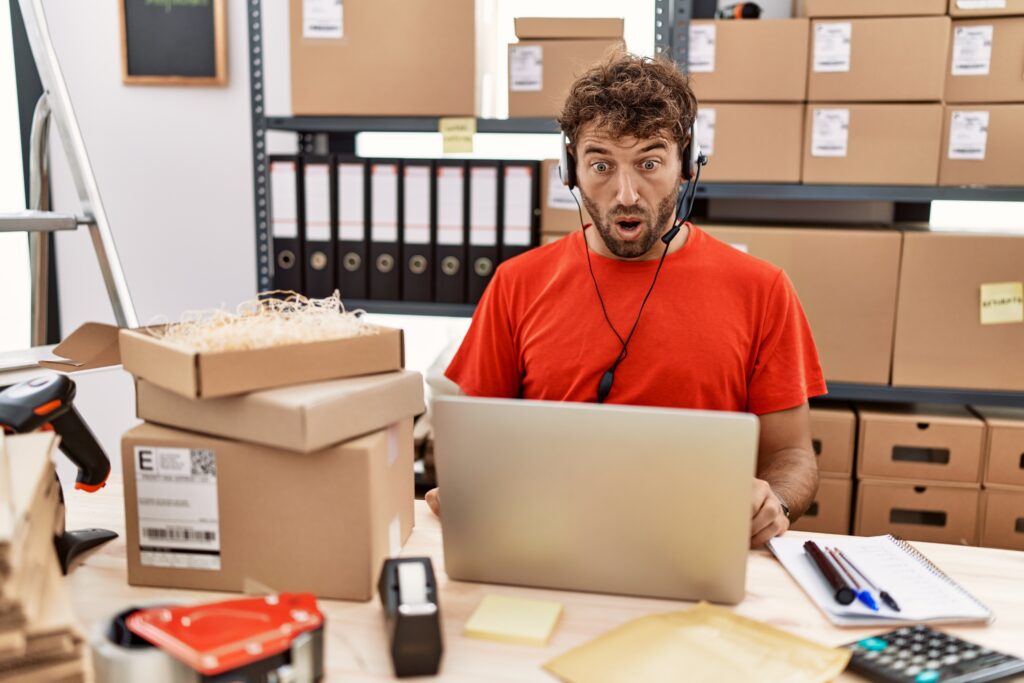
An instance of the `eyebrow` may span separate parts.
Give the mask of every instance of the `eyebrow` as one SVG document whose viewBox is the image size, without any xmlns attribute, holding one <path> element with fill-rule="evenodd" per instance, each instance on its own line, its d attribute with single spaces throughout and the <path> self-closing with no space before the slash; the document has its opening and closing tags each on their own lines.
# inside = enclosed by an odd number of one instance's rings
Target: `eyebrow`
<svg viewBox="0 0 1024 683">
<path fill-rule="evenodd" d="M 591 153 L 608 155 L 609 153 L 607 149 L 591 144 L 587 144 L 584 148 L 584 154 L 589 154 Z"/>
<path fill-rule="evenodd" d="M 640 150 L 640 153 L 645 153 L 656 149 L 667 150 L 667 146 L 663 141 L 658 141 L 653 143 L 646 146 Z"/>
<path fill-rule="evenodd" d="M 640 149 L 639 152 L 641 154 L 660 149 L 661 150 L 667 150 L 668 148 L 665 142 L 661 141 L 656 141 Z M 583 154 L 601 154 L 605 155 L 609 154 L 607 149 L 589 143 L 584 146 Z"/>
</svg>

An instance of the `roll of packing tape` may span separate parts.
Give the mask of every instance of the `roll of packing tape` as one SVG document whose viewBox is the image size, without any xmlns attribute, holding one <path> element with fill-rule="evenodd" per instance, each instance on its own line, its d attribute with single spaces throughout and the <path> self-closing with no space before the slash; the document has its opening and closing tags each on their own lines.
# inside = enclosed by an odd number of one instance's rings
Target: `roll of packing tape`
<svg viewBox="0 0 1024 683">
<path fill-rule="evenodd" d="M 90 634 L 90 646 L 92 650 L 95 678 L 98 683 L 135 683 L 145 681 L 149 683 L 192 683 L 200 680 L 196 672 L 164 652 L 130 633 L 124 625 L 125 616 L 141 608 L 133 608 L 115 615 L 94 627 Z"/>
</svg>

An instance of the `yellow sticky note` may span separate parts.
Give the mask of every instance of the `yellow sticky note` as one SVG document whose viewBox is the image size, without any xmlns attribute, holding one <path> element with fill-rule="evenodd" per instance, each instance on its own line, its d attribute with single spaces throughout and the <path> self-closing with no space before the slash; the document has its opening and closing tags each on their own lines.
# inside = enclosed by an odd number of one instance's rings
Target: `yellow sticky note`
<svg viewBox="0 0 1024 683">
<path fill-rule="evenodd" d="M 439 131 L 443 137 L 443 154 L 464 153 L 473 153 L 473 137 L 476 132 L 476 119 L 472 117 L 448 117 L 439 119 Z"/>
<path fill-rule="evenodd" d="M 464 629 L 464 635 L 472 637 L 503 642 L 541 646 L 546 645 L 562 612 L 562 607 L 560 603 L 495 595 L 488 595 L 482 601 L 466 623 Z"/>
<path fill-rule="evenodd" d="M 1024 322 L 1024 282 L 1004 282 L 1002 283 L 990 283 L 981 285 L 980 307 L 980 321 L 982 325 L 1014 323 Z"/>
</svg>

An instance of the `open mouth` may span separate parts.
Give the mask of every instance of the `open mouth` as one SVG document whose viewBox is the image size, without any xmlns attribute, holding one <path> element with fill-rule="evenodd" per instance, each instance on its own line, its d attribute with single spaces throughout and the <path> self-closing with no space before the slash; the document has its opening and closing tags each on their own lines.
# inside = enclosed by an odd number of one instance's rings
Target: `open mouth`
<svg viewBox="0 0 1024 683">
<path fill-rule="evenodd" d="M 631 234 L 635 232 L 640 228 L 642 221 L 638 220 L 628 220 L 622 219 L 615 222 L 620 231 L 626 234 Z"/>
</svg>

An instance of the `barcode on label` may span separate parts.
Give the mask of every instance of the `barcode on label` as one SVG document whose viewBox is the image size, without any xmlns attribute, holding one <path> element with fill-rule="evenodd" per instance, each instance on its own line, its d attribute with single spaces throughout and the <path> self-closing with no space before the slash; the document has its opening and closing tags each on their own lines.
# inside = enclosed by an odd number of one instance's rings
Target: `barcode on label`
<svg viewBox="0 0 1024 683">
<path fill-rule="evenodd" d="M 142 529 L 143 536 L 152 539 L 164 540 L 185 541 L 212 542 L 216 540 L 217 533 L 213 531 L 201 530 L 183 527 L 157 528 L 146 527 Z"/>
<path fill-rule="evenodd" d="M 212 451 L 207 449 L 191 449 L 191 473 L 194 475 L 207 475 L 216 476 L 216 462 Z"/>
</svg>

